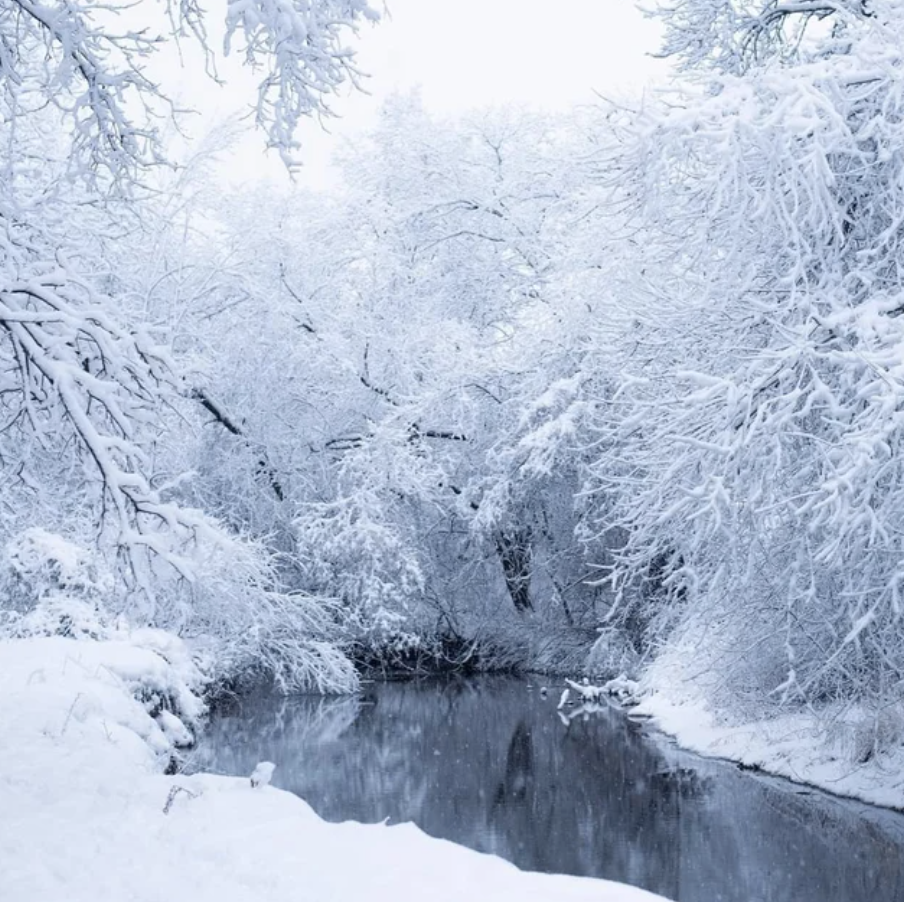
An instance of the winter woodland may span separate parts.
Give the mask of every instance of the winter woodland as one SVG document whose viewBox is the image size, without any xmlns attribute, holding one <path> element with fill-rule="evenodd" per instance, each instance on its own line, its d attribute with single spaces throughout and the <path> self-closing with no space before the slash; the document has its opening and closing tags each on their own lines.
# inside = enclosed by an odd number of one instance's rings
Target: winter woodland
<svg viewBox="0 0 904 902">
<path fill-rule="evenodd" d="M 158 54 L 191 44 L 198 78 L 215 78 L 221 50 L 208 35 L 222 26 L 194 1 L 137 5 L 153 25 L 132 30 L 136 4 L 10 0 L 0 10 L 0 261 L 0 631 L 8 637 L 59 634 L 99 638 L 127 624 L 165 629 L 189 641 L 215 681 L 273 678 L 284 688 L 351 691 L 362 662 L 382 666 L 516 667 L 643 677 L 653 687 L 681 681 L 726 717 L 854 704 L 873 714 L 865 756 L 901 739 L 904 635 L 904 2 L 887 0 L 661 0 L 655 10 L 678 75 L 670 88 L 631 103 L 554 114 L 494 109 L 446 121 L 428 113 L 415 94 L 388 103 L 377 128 L 343 153 L 341 187 L 331 192 L 250 190 L 225 198 L 207 174 L 224 132 L 185 152 L 175 150 L 182 110 L 152 76 Z M 250 98 L 262 139 L 293 166 L 305 156 L 296 134 L 303 117 L 330 115 L 335 91 L 360 79 L 353 52 L 358 29 L 378 24 L 379 10 L 364 0 L 229 0 L 225 48 L 253 65 L 259 88 Z"/>
</svg>

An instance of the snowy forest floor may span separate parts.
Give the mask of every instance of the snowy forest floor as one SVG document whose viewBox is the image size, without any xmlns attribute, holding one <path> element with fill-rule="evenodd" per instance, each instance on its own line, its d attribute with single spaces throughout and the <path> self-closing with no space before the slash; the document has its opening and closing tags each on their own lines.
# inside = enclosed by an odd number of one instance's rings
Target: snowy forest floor
<svg viewBox="0 0 904 902">
<path fill-rule="evenodd" d="M 761 771 L 815 787 L 837 795 L 861 800 L 871 804 L 904 811 L 904 743 L 899 741 L 876 753 L 869 752 L 875 733 L 875 721 L 863 711 L 850 707 L 808 712 L 798 711 L 748 722 L 720 723 L 705 704 L 691 697 L 682 698 L 678 692 L 662 690 L 648 693 L 633 711 L 637 715 L 651 717 L 655 726 L 673 737 L 681 747 L 701 755 L 734 761 L 743 767 Z"/>
<path fill-rule="evenodd" d="M 416 898 L 454 902 L 464 899 L 638 902 L 659 898 L 634 888 L 598 880 L 527 873 L 502 860 L 429 837 L 412 825 L 327 824 L 301 799 L 271 787 L 252 788 L 248 780 L 207 775 L 165 776 L 160 772 L 175 742 L 186 741 L 185 724 L 200 714 L 193 684 L 198 674 L 180 643 L 158 631 L 144 631 L 137 641 L 79 641 L 55 637 L 0 641 L 0 883 L 3 902 L 92 902 L 186 898 L 224 902 L 302 899 L 318 902 L 367 898 L 371 902 Z"/>
</svg>

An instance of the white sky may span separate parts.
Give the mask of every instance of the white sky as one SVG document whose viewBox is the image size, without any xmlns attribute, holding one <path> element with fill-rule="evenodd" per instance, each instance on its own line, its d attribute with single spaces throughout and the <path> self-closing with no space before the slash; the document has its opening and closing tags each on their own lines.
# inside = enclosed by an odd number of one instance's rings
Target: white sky
<svg viewBox="0 0 904 902">
<path fill-rule="evenodd" d="M 384 100 L 392 93 L 420 87 L 425 108 L 439 114 L 453 114 L 477 107 L 513 103 L 558 110 L 594 99 L 594 90 L 610 98 L 638 93 L 645 84 L 665 76 L 665 64 L 648 56 L 657 48 L 658 25 L 644 18 L 630 0 L 389 0 L 389 15 L 377 27 L 363 26 L 357 46 L 359 67 L 369 74 L 366 95 L 358 93 L 337 98 L 333 106 L 342 117 L 327 123 L 331 134 L 325 134 L 316 122 L 307 123 L 301 135 L 304 165 L 300 182 L 314 185 L 330 183 L 329 156 L 336 144 L 373 125 Z M 222 168 L 228 183 L 247 182 L 263 177 L 280 181 L 285 178 L 275 154 L 263 155 L 263 138 L 258 134 L 243 141 Z M 251 101 L 250 87 L 219 92 L 210 109 L 221 115 L 237 111 L 236 96 Z"/>
</svg>

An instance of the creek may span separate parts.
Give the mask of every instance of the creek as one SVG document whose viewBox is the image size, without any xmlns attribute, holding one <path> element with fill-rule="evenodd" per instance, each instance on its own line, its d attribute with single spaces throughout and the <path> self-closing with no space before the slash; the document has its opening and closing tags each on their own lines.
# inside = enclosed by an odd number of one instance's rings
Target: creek
<svg viewBox="0 0 904 902">
<path fill-rule="evenodd" d="M 729 763 L 703 759 L 680 750 L 615 708 L 556 710 L 559 689 L 541 695 L 539 678 L 486 677 L 368 684 L 359 696 L 346 698 L 284 697 L 273 694 L 247 695 L 216 714 L 194 755 L 193 766 L 231 775 L 247 775 L 261 759 L 277 763 L 273 784 L 303 797 L 326 821 L 413 822 L 429 834 L 505 858 L 523 869 L 607 878 L 639 886 L 680 902 L 904 902 L 904 816 L 833 797 L 781 780 L 742 772 Z"/>
</svg>

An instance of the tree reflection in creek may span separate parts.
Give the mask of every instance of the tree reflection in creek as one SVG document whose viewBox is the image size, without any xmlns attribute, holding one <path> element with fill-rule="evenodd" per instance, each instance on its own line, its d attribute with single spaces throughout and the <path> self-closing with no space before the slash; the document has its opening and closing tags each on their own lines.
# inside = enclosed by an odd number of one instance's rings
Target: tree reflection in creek
<svg viewBox="0 0 904 902">
<path fill-rule="evenodd" d="M 616 710 L 605 709 L 560 721 L 552 698 L 543 698 L 519 679 L 487 678 L 482 680 L 377 684 L 357 699 L 253 697 L 216 716 L 197 753 L 198 766 L 225 773 L 248 774 L 260 759 L 277 762 L 274 784 L 303 796 L 326 820 L 413 821 L 430 834 L 504 857 L 526 869 L 604 877 L 631 883 L 684 902 L 904 902 L 904 818 L 744 775 L 731 766 L 684 756 L 651 739 Z"/>
</svg>

